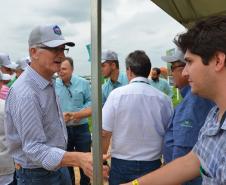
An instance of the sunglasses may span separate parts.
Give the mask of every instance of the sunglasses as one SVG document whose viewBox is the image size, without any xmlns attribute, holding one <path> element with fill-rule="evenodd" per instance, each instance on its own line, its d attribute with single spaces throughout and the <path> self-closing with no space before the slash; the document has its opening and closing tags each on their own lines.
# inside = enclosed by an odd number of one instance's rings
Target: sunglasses
<svg viewBox="0 0 226 185">
<path fill-rule="evenodd" d="M 176 70 L 175 69 L 182 67 L 185 67 L 184 63 L 182 66 L 182 64 L 180 65 L 171 65 L 171 70 L 172 72 Z"/>
<path fill-rule="evenodd" d="M 69 52 L 69 48 L 67 48 L 53 47 L 54 48 L 43 46 L 39 46 L 38 48 L 44 49 L 54 53 L 58 53 L 65 52 L 63 53 L 68 54 Z"/>
</svg>

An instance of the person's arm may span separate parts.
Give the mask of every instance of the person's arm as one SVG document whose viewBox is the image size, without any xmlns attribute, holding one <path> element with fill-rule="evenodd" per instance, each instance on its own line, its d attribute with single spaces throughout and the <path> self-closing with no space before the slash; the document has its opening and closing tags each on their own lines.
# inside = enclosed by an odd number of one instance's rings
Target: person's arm
<svg viewBox="0 0 226 185">
<path fill-rule="evenodd" d="M 199 176 L 200 172 L 199 173 L 200 162 L 196 154 L 191 151 L 190 153 L 183 157 L 177 159 L 168 164 L 161 168 L 142 177 L 137 179 L 138 183 L 138 185 L 177 185 L 189 180 L 190 180 L 198 176 Z M 129 182 L 130 183 L 122 184 L 120 185 L 132 185 L 136 183 Z"/>
<path fill-rule="evenodd" d="M 80 121 L 81 119 L 86 118 L 90 116 L 91 116 L 92 112 L 92 111 L 91 107 L 89 107 L 84 109 L 83 109 L 77 112 L 73 112 L 72 115 L 72 120 L 76 121 Z"/>
<path fill-rule="evenodd" d="M 22 144 L 22 149 L 28 159 L 40 165 L 44 168 L 48 170 L 55 170 L 60 163 L 64 155 L 65 151 L 57 147 L 47 145 L 47 137 L 43 129 L 43 121 L 42 117 L 43 111 L 38 100 L 37 96 L 32 96 L 20 97 L 20 99 L 16 99 L 14 94 L 14 97 L 8 98 L 8 102 L 6 104 L 6 111 L 5 124 L 13 124 L 16 129 Z M 15 104 L 15 99 L 17 100 Z"/>
<path fill-rule="evenodd" d="M 112 133 L 103 129 L 102 130 L 102 148 L 103 154 L 107 154 L 108 149 L 109 147 L 110 141 L 112 134 Z"/>
</svg>

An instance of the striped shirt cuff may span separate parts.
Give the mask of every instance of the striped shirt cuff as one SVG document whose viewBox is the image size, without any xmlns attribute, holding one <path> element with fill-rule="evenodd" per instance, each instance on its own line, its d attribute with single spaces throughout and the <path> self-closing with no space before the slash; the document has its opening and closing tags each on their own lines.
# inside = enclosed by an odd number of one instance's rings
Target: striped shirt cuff
<svg viewBox="0 0 226 185">
<path fill-rule="evenodd" d="M 56 170 L 59 166 L 60 163 L 63 158 L 65 151 L 61 149 L 57 148 L 51 148 L 49 152 L 48 151 L 48 155 L 45 158 L 42 163 L 43 168 L 44 168 L 51 171 Z"/>
</svg>

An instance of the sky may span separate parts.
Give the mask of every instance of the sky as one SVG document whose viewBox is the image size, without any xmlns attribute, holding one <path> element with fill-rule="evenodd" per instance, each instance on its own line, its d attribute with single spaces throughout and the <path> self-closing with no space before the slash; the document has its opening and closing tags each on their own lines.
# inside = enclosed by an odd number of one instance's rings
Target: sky
<svg viewBox="0 0 226 185">
<path fill-rule="evenodd" d="M 74 59 L 75 73 L 82 76 L 91 74 L 91 63 L 88 62 L 89 56 L 86 47 L 90 42 L 91 38 L 90 7 L 90 0 L 40 0 L 36 1 L 28 0 L 22 0 L 18 1 L 12 0 L 2 1 L 0 9 L 0 18 L 1 22 L 0 31 L 0 52 L 8 53 L 12 62 L 22 58 L 28 56 L 28 37 L 31 31 L 35 26 L 40 25 L 57 24 L 61 29 L 66 40 L 75 42 L 76 46 L 70 49 L 69 55 Z M 176 47 L 172 41 L 177 34 L 185 31 L 185 28 L 167 14 L 157 6 L 149 0 L 102 0 L 102 49 L 108 49 L 113 50 L 118 54 L 121 70 L 125 72 L 125 59 L 128 54 L 135 50 L 144 50 L 150 58 L 153 67 L 167 66 L 161 59 L 161 55 L 165 55 L 166 50 Z"/>
</svg>

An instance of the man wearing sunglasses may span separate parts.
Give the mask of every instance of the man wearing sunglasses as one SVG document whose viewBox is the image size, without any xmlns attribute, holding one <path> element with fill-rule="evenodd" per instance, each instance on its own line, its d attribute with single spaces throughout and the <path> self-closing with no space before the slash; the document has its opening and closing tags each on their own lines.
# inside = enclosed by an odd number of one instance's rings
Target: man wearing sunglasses
<svg viewBox="0 0 226 185">
<path fill-rule="evenodd" d="M 6 101 L 6 114 L 5 118 L 6 136 L 8 141 L 10 153 L 15 161 L 18 185 L 42 185 L 46 184 L 51 185 L 71 185 L 71 182 L 68 170 L 65 166 L 80 166 L 88 176 L 92 177 L 92 157 L 90 153 L 74 152 L 66 152 L 67 140 L 67 133 L 62 112 L 59 106 L 59 102 L 55 92 L 54 84 L 52 80 L 53 74 L 60 71 L 61 64 L 65 57 L 66 46 L 74 47 L 75 43 L 66 41 L 63 36 L 58 25 L 36 26 L 30 34 L 28 42 L 29 46 L 29 52 L 31 60 L 31 65 L 27 67 L 23 73 L 12 86 Z"/>
<path fill-rule="evenodd" d="M 199 131 L 204 123 L 208 113 L 212 107 L 213 103 L 206 99 L 200 97 L 191 93 L 191 88 L 189 84 L 187 76 L 182 76 L 182 72 L 186 64 L 184 58 L 184 54 L 178 49 L 174 49 L 171 55 L 165 56 L 162 57 L 162 60 L 171 64 L 171 70 L 174 82 L 176 88 L 179 88 L 181 94 L 183 98 L 180 104 L 177 105 L 175 109 L 173 119 L 172 117 L 171 123 L 165 135 L 164 140 L 163 150 L 164 162 L 167 163 L 177 158 L 185 155 L 191 151 L 196 142 L 198 138 Z M 201 176 L 188 182 L 184 183 L 184 185 L 200 185 L 202 181 Z"/>
</svg>

